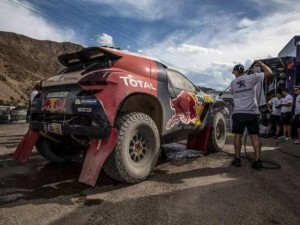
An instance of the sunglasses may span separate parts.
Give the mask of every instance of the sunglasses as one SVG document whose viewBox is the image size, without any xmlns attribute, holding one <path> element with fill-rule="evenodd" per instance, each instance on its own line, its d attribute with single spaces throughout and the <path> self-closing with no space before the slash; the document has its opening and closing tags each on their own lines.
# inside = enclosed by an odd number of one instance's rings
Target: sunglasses
<svg viewBox="0 0 300 225">
<path fill-rule="evenodd" d="M 294 91 L 299 91 L 299 89 L 294 89 Z"/>
</svg>

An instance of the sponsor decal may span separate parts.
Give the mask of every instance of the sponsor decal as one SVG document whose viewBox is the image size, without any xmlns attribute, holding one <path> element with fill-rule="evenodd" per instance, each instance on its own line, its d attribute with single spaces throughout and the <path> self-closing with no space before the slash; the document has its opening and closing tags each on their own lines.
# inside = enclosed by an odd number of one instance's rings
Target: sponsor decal
<svg viewBox="0 0 300 225">
<path fill-rule="evenodd" d="M 76 99 L 75 101 L 75 105 L 80 105 L 81 103 L 80 99 Z"/>
<path fill-rule="evenodd" d="M 78 108 L 78 112 L 92 112 L 92 108 Z"/>
<path fill-rule="evenodd" d="M 61 91 L 59 92 L 51 92 L 47 94 L 47 98 L 66 98 L 69 92 L 67 91 Z"/>
<path fill-rule="evenodd" d="M 78 77 L 74 76 L 70 76 L 72 77 L 65 77 L 64 76 L 63 81 L 77 81 L 78 79 Z"/>
<path fill-rule="evenodd" d="M 66 100 L 67 99 L 57 98 L 49 98 L 47 99 L 43 99 L 42 106 L 41 110 L 43 111 L 58 112 L 66 112 L 65 104 Z"/>
<path fill-rule="evenodd" d="M 191 123 L 197 126 L 201 125 L 200 116 L 204 107 L 204 103 L 202 102 L 198 102 L 198 100 L 197 96 L 193 93 L 192 93 L 185 91 L 181 91 L 181 93 L 174 99 L 170 99 L 170 106 L 172 110 L 173 110 L 175 114 L 171 117 L 167 123 L 166 128 L 168 130 L 170 130 L 173 126 L 177 124 L 181 121 L 184 124 L 189 124 Z"/>
<path fill-rule="evenodd" d="M 75 101 L 75 105 L 97 105 L 98 101 L 95 99 L 76 99 Z"/>
<path fill-rule="evenodd" d="M 63 75 L 59 76 L 56 76 L 48 79 L 42 82 L 45 84 L 49 84 L 60 83 L 72 81 L 77 81 L 79 80 L 78 76 L 72 76 Z"/>
<path fill-rule="evenodd" d="M 145 81 L 141 80 L 134 79 L 131 74 L 127 76 L 122 76 L 119 78 L 123 80 L 125 85 L 127 86 L 138 87 L 152 90 L 156 90 L 156 88 L 154 88 L 152 83 L 150 81 L 149 83 Z"/>
</svg>

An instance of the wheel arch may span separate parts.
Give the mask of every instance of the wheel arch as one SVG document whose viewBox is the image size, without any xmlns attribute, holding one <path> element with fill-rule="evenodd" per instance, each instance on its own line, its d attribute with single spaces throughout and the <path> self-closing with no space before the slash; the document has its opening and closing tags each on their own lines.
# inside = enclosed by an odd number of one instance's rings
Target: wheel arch
<svg viewBox="0 0 300 225">
<path fill-rule="evenodd" d="M 161 103 L 159 102 L 157 98 L 151 95 L 147 94 L 140 93 L 136 93 L 128 96 L 124 99 L 120 105 L 118 112 L 119 113 L 141 112 L 149 116 L 155 123 L 158 129 L 160 136 L 162 132 L 163 118 L 163 111 Z"/>
</svg>

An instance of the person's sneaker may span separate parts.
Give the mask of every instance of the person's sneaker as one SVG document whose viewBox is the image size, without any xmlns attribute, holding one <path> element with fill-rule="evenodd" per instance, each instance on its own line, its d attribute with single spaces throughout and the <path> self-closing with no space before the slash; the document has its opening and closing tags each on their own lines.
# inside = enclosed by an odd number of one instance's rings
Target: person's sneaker
<svg viewBox="0 0 300 225">
<path fill-rule="evenodd" d="M 285 140 L 287 138 L 284 136 L 280 136 L 279 138 L 278 136 L 278 140 Z"/>
<path fill-rule="evenodd" d="M 292 141 L 291 137 L 287 137 L 286 136 L 285 141 Z"/>
<path fill-rule="evenodd" d="M 237 167 L 241 167 L 241 159 L 240 158 L 236 158 L 232 161 L 232 165 L 236 166 Z"/>
<path fill-rule="evenodd" d="M 276 135 L 275 134 L 274 139 L 278 139 L 278 135 Z"/>
<path fill-rule="evenodd" d="M 255 160 L 253 164 L 252 163 L 252 168 L 257 169 L 263 168 L 262 167 L 262 161 L 260 160 Z"/>
</svg>

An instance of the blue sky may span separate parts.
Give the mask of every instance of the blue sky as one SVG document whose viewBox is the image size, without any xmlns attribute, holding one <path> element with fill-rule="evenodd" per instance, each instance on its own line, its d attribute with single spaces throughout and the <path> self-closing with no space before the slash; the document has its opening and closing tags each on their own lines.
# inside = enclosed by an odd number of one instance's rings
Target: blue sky
<svg viewBox="0 0 300 225">
<path fill-rule="evenodd" d="M 77 43 L 86 46 L 107 45 L 142 53 L 160 59 L 171 67 L 178 69 L 188 76 L 197 85 L 209 87 L 219 90 L 225 89 L 233 78 L 231 71 L 233 66 L 238 63 L 242 63 L 247 67 L 255 59 L 276 57 L 278 53 L 293 36 L 300 35 L 300 1 L 295 0 L 168 0 L 29 0 L 0 0 L 0 30 L 18 33 L 40 40 L 49 40 L 61 42 L 65 41 Z"/>
</svg>

